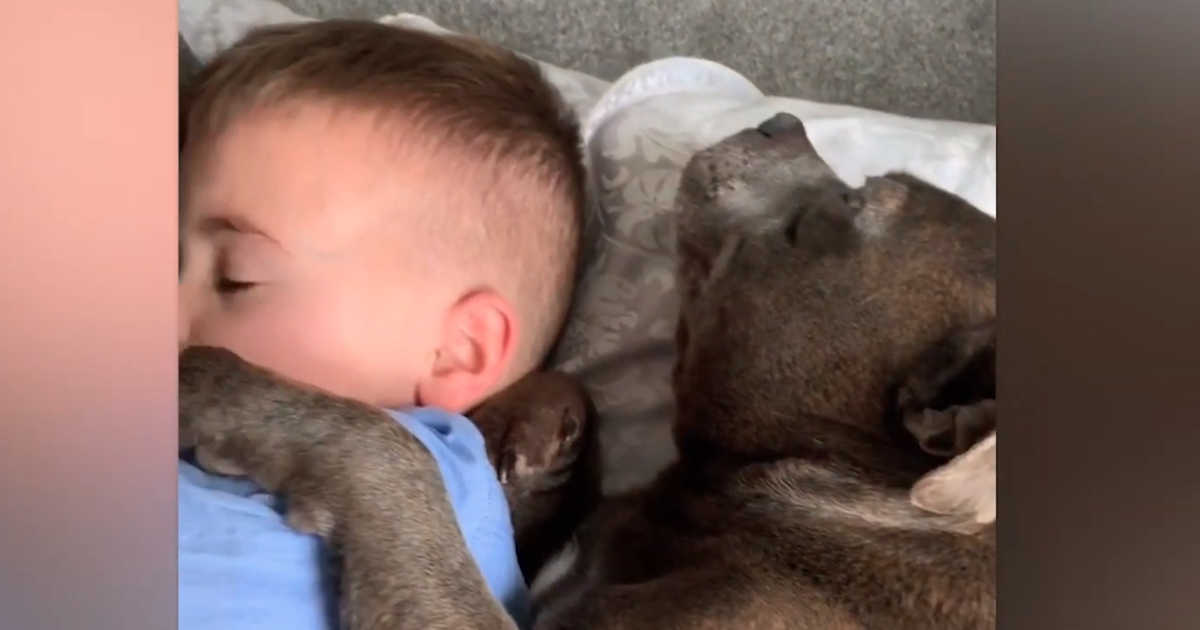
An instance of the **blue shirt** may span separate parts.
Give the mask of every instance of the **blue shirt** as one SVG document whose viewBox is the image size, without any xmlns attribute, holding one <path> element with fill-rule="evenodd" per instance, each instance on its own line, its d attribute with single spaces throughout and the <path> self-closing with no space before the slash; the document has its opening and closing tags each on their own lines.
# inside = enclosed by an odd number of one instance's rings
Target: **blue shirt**
<svg viewBox="0 0 1200 630">
<path fill-rule="evenodd" d="M 179 630 L 336 630 L 338 615 L 334 584 L 320 539 L 293 531 L 284 523 L 278 498 L 267 494 L 246 480 L 211 475 L 181 459 L 178 478 L 178 526 Z M 428 408 L 389 413 L 421 441 L 436 459 L 465 541 L 492 592 L 521 627 L 529 627 L 528 593 L 517 562 L 509 509 L 497 477 L 486 456 L 483 437 L 466 417 Z"/>
</svg>

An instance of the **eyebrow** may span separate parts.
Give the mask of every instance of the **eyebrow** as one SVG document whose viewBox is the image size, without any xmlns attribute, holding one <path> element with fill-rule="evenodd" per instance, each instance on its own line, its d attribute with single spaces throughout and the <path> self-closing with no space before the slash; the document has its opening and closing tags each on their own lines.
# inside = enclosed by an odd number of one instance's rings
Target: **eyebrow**
<svg viewBox="0 0 1200 630">
<path fill-rule="evenodd" d="M 205 216 L 199 223 L 198 228 L 201 233 L 208 234 L 214 234 L 222 232 L 234 232 L 255 235 L 274 243 L 278 243 L 277 240 L 251 222 L 242 217 L 234 215 Z"/>
</svg>

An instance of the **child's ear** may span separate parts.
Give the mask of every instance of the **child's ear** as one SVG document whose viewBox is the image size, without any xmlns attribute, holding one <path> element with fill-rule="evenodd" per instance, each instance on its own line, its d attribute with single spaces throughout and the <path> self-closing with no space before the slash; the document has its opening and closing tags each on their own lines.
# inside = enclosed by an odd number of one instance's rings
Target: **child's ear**
<svg viewBox="0 0 1200 630">
<path fill-rule="evenodd" d="M 435 407 L 455 413 L 463 413 L 478 404 L 495 389 L 509 368 L 517 346 L 518 328 L 514 310 L 508 300 L 492 290 L 482 290 L 467 295 L 454 305 L 446 315 L 431 368 L 417 388 L 417 401 L 419 405 Z"/>
</svg>

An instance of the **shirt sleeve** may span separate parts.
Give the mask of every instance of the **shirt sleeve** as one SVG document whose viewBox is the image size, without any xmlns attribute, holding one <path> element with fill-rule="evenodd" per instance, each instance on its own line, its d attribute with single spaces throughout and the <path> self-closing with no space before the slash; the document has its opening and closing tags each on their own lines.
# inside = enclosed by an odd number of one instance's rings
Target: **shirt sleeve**
<svg viewBox="0 0 1200 630">
<path fill-rule="evenodd" d="M 241 481 L 212 476 L 181 460 L 179 464 L 178 503 L 178 558 L 179 630 L 259 630 L 278 627 L 293 630 L 328 630 L 336 627 L 337 611 L 333 584 L 327 583 L 333 573 L 324 569 L 324 550 L 317 538 L 292 531 L 282 519 L 276 499 Z"/>
<path fill-rule="evenodd" d="M 179 630 L 259 630 L 276 627 L 291 630 L 336 630 L 337 615 L 335 574 L 320 539 L 290 530 L 282 516 L 282 502 L 246 481 L 210 475 L 181 459 L 179 463 L 178 519 L 179 541 Z M 388 412 L 424 444 L 436 460 L 465 542 L 492 592 L 521 627 L 529 627 L 529 596 L 517 562 L 510 514 L 497 476 L 487 459 L 482 436 L 466 417 L 430 409 L 417 409 L 410 412 Z"/>
</svg>

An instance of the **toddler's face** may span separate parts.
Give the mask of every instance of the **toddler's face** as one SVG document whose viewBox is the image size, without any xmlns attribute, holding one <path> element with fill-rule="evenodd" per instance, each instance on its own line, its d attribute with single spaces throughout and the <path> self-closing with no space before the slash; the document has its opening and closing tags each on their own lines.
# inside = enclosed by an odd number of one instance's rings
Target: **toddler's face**
<svg viewBox="0 0 1200 630">
<path fill-rule="evenodd" d="M 334 393 L 393 409 L 414 404 L 417 384 L 431 369 L 446 310 L 455 301 L 454 282 L 421 267 L 396 241 L 417 247 L 402 235 L 403 212 L 421 210 L 413 202 L 437 196 L 419 164 L 409 173 L 396 173 L 394 147 L 378 140 L 378 127 L 365 117 L 310 106 L 293 109 L 245 114 L 221 135 L 198 169 L 185 173 L 183 202 L 188 217 L 183 227 L 185 267 L 180 282 L 181 343 L 223 346 L 252 362 Z"/>
</svg>

